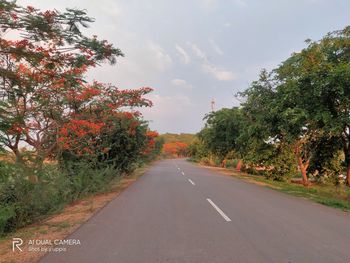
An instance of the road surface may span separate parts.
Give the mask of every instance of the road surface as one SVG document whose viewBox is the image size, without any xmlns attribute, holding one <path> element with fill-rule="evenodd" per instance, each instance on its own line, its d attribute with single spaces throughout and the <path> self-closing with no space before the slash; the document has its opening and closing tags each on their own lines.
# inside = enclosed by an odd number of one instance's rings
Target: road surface
<svg viewBox="0 0 350 263">
<path fill-rule="evenodd" d="M 193 263 L 278 262 L 299 262 L 316 263 L 350 262 L 350 217 L 347 213 L 320 205 L 301 198 L 291 196 L 263 187 L 225 176 L 182 160 L 161 160 L 142 177 L 75 232 L 68 238 L 80 240 L 81 246 L 70 246 L 66 252 L 45 254 L 40 263 L 80 262 L 147 263 L 175 263 L 189 262 Z"/>
</svg>

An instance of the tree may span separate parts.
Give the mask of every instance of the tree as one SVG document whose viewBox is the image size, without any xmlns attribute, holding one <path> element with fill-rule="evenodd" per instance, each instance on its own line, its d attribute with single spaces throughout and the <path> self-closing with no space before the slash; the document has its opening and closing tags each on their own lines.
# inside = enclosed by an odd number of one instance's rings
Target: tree
<svg viewBox="0 0 350 263">
<path fill-rule="evenodd" d="M 246 100 L 242 105 L 242 114 L 240 134 L 237 139 L 237 145 L 245 162 L 252 165 L 261 165 L 265 166 L 271 164 L 270 160 L 276 147 L 272 144 L 273 134 L 276 134 L 276 125 L 278 118 L 276 115 L 277 113 L 271 109 L 271 104 L 275 97 L 275 91 L 270 78 L 270 73 L 265 70 L 262 70 L 259 77 L 259 80 L 253 82 L 247 90 L 238 94 L 236 94 Z"/>
<path fill-rule="evenodd" d="M 37 157 L 39 163 L 56 148 L 55 139 L 51 137 L 52 132 L 56 132 L 67 111 L 75 110 L 77 101 L 93 97 L 95 90 L 93 85 L 86 84 L 83 75 L 89 67 L 93 67 L 104 61 L 115 62 L 115 57 L 123 55 L 120 50 L 115 48 L 105 40 L 100 41 L 96 37 L 90 38 L 83 36 L 79 27 L 85 27 L 94 20 L 86 16 L 85 11 L 70 9 L 63 13 L 56 11 L 48 11 L 42 12 L 30 6 L 26 7 L 17 6 L 14 2 L 0 1 L 0 24 L 1 28 L 0 51 L 1 92 L 0 105 L 0 142 L 15 153 L 17 161 L 21 162 L 22 158 L 19 148 L 19 142 L 23 141 L 35 149 Z M 3 37 L 12 34 L 19 40 L 10 40 Z"/>
<path fill-rule="evenodd" d="M 291 157 L 291 144 L 299 139 L 298 135 L 295 137 L 287 137 L 289 130 L 293 128 L 297 130 L 294 124 L 288 122 L 283 115 L 285 111 L 290 108 L 279 100 L 283 97 L 281 94 L 281 89 L 276 83 L 274 72 L 268 72 L 263 69 L 258 80 L 253 82 L 250 87 L 239 95 L 246 99 L 242 106 L 243 119 L 241 133 L 237 141 L 242 153 L 243 158 L 249 166 L 258 166 L 264 168 L 264 172 L 267 177 L 277 180 L 283 180 L 287 177 L 294 175 L 296 168 L 295 161 Z"/>
<path fill-rule="evenodd" d="M 224 159 L 227 154 L 232 151 L 236 151 L 239 153 L 238 149 L 237 140 L 240 134 L 241 124 L 241 111 L 239 108 L 235 108 L 229 109 L 225 108 L 218 111 L 209 114 L 205 117 L 206 123 L 204 128 L 199 134 L 199 138 L 204 142 L 206 146 L 213 154 L 217 155 L 220 159 Z"/>
<path fill-rule="evenodd" d="M 189 145 L 188 148 L 188 153 L 191 158 L 197 161 L 204 157 L 206 157 L 208 154 L 208 150 L 205 145 L 203 141 L 197 137 L 195 137 Z"/>
<path fill-rule="evenodd" d="M 344 153 L 348 186 L 350 183 L 350 83 L 350 27 L 346 27 L 345 29 L 329 33 L 319 41 L 314 42 L 309 41 L 308 46 L 299 53 L 294 54 L 286 63 L 288 64 L 288 80 L 293 79 L 294 85 L 299 95 L 298 102 L 308 115 L 308 117 L 313 126 L 318 129 L 321 135 L 330 138 L 334 137 L 341 138 L 342 142 L 342 149 Z"/>
<path fill-rule="evenodd" d="M 12 150 L 16 156 L 17 162 L 24 162 L 23 157 L 19 149 L 20 142 L 30 145 L 35 153 L 34 165 L 40 167 L 45 158 L 58 154 L 60 147 L 72 146 L 81 143 L 77 150 L 91 151 L 88 146 L 93 145 L 92 141 L 83 141 L 88 137 L 93 138 L 106 131 L 108 124 L 114 116 L 118 121 L 118 115 L 123 107 L 151 106 L 153 104 L 143 96 L 151 91 L 150 87 L 137 90 L 121 90 L 114 86 L 96 82 L 87 83 L 85 76 L 88 69 L 107 61 L 114 65 L 118 56 L 123 56 L 123 53 L 105 40 L 100 40 L 95 36 L 90 38 L 83 35 L 79 27 L 86 27 L 94 20 L 86 16 L 85 11 L 74 9 L 68 9 L 64 12 L 52 11 L 41 11 L 30 6 L 26 7 L 19 6 L 14 2 L 0 1 L 0 24 L 1 28 L 0 49 L 0 69 L 1 75 L 0 84 L 1 88 L 0 99 L 0 144 Z M 16 40 L 4 39 L 5 35 L 14 35 Z M 73 139 L 68 144 L 67 138 Z"/>
<path fill-rule="evenodd" d="M 164 143 L 163 148 L 162 150 L 165 155 L 172 157 L 182 157 L 187 156 L 187 154 L 188 144 L 183 142 L 175 141 L 177 142 L 174 142 Z"/>
</svg>

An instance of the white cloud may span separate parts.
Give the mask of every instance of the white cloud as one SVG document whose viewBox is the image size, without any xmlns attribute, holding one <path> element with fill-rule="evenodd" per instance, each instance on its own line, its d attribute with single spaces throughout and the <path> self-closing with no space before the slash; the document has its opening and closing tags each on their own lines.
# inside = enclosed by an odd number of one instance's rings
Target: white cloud
<svg viewBox="0 0 350 263">
<path fill-rule="evenodd" d="M 222 25 L 225 27 L 232 27 L 232 23 L 228 22 L 226 22 Z"/>
<path fill-rule="evenodd" d="M 205 72 L 209 73 L 213 76 L 218 80 L 223 81 L 230 81 L 235 79 L 236 77 L 233 72 L 226 70 L 222 68 L 219 68 L 210 64 L 203 64 L 202 67 Z"/>
<path fill-rule="evenodd" d="M 209 42 L 211 45 L 213 49 L 217 54 L 221 55 L 225 54 L 224 53 L 220 47 L 218 45 L 213 39 L 210 39 Z"/>
<path fill-rule="evenodd" d="M 191 60 L 187 52 L 180 46 L 176 44 L 175 47 L 180 57 L 181 61 L 185 64 L 189 64 Z"/>
<path fill-rule="evenodd" d="M 191 101 L 190 98 L 184 95 L 172 96 L 162 96 L 158 94 L 151 94 L 147 97 L 153 102 L 153 108 L 146 108 L 142 109 L 142 112 L 146 118 L 151 120 L 161 118 L 167 118 L 178 117 L 179 115 L 188 111 L 188 109 L 194 106 Z"/>
<path fill-rule="evenodd" d="M 100 81 L 116 84 L 122 88 L 135 88 L 143 86 L 154 86 L 154 79 L 157 78 L 165 72 L 171 70 L 173 62 L 169 54 L 158 44 L 153 41 L 146 41 L 146 44 L 138 45 L 133 45 L 131 44 L 122 49 L 126 56 L 118 59 L 117 65 L 113 66 L 105 65 L 102 67 L 96 67 L 89 72 L 89 80 L 96 79 Z"/>
<path fill-rule="evenodd" d="M 234 73 L 228 70 L 221 67 L 216 66 L 209 62 L 209 61 L 205 53 L 196 45 L 192 43 L 188 43 L 192 48 L 193 52 L 201 61 L 201 66 L 203 71 L 209 74 L 215 78 L 220 81 L 230 81 L 235 79 L 236 77 Z"/>
<path fill-rule="evenodd" d="M 193 119 L 193 115 L 197 111 L 198 107 L 188 96 L 184 95 L 180 95 L 172 96 L 155 94 L 151 94 L 147 97 L 154 102 L 152 108 L 142 108 L 141 111 L 145 119 L 150 121 L 150 127 L 157 130 L 162 133 L 168 132 L 170 131 L 179 133 L 184 131 L 195 132 L 194 126 L 200 127 L 202 122 L 201 119 L 201 114 L 194 118 Z"/>
<path fill-rule="evenodd" d="M 181 79 L 173 79 L 172 81 L 171 79 L 171 84 L 174 86 L 188 89 L 192 89 L 194 87 L 185 80 Z"/>
<path fill-rule="evenodd" d="M 170 67 L 172 64 L 172 59 L 169 54 L 168 54 L 158 45 L 153 42 L 149 42 L 148 47 L 149 50 L 153 56 L 155 60 L 156 67 L 161 71 L 163 71 Z"/>
<path fill-rule="evenodd" d="M 194 44 L 189 42 L 188 44 L 190 45 L 195 55 L 199 58 L 205 60 L 207 60 L 207 56 L 206 55 L 198 46 Z"/>
</svg>

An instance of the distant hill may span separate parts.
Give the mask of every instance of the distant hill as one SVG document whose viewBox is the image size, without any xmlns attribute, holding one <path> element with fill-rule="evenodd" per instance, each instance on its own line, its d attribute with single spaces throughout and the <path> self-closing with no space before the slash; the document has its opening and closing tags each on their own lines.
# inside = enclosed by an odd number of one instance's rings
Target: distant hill
<svg viewBox="0 0 350 263">
<path fill-rule="evenodd" d="M 178 134 L 168 133 L 164 133 L 166 134 L 162 134 L 159 136 L 163 138 L 165 143 L 182 142 L 187 143 L 185 144 L 190 144 L 195 137 L 195 135 L 194 134 L 184 133 Z"/>
</svg>

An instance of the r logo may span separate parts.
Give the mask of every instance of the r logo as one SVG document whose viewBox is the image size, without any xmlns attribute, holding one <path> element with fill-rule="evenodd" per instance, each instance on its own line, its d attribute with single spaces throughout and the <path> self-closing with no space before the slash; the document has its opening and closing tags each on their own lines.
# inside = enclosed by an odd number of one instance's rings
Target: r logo
<svg viewBox="0 0 350 263">
<path fill-rule="evenodd" d="M 15 247 L 16 248 L 22 252 L 22 249 L 19 247 L 23 244 L 23 240 L 20 238 L 13 238 L 13 243 L 12 241 L 13 245 L 12 243 L 13 247 L 12 245 L 13 249 L 13 251 L 15 251 Z"/>
</svg>

